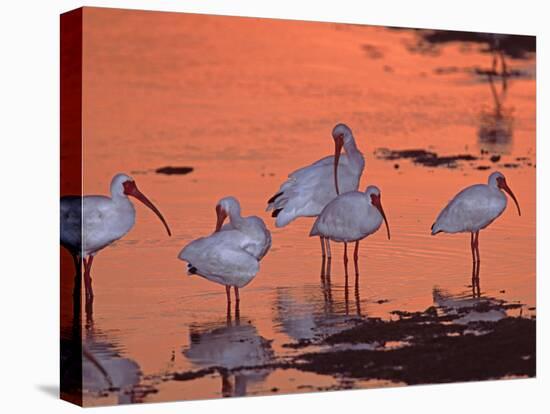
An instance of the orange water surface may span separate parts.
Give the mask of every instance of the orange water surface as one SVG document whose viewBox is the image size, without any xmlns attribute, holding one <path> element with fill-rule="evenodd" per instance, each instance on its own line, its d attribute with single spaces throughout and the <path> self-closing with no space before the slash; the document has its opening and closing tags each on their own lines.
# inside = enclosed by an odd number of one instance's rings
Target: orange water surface
<svg viewBox="0 0 550 414">
<path fill-rule="evenodd" d="M 480 132 L 496 111 L 488 77 L 475 74 L 474 68 L 491 69 L 492 57 L 479 43 L 457 42 L 437 46 L 427 52 L 417 47 L 419 33 L 382 27 L 86 8 L 84 15 L 83 133 L 85 194 L 107 194 L 112 176 L 120 171 L 132 175 L 141 190 L 159 207 L 173 230 L 170 239 L 153 213 L 137 203 L 137 223 L 128 235 L 97 255 L 93 271 L 95 297 L 93 319 L 83 333 L 88 346 L 124 361 L 138 373 L 128 381 L 142 402 L 292 392 L 337 388 L 343 379 L 291 370 L 258 372 L 221 379 L 217 373 L 189 381 L 170 381 L 171 373 L 201 369 L 215 363 L 219 349 L 231 349 L 235 335 L 247 342 L 248 354 L 234 356 L 234 364 L 283 359 L 294 351 L 283 345 L 319 334 L 328 334 L 354 317 L 390 317 L 393 310 L 417 311 L 433 305 L 434 287 L 458 294 L 471 291 L 469 235 L 430 235 L 430 226 L 445 203 L 462 187 L 485 181 L 495 168 L 503 172 L 521 204 L 521 218 L 513 205 L 480 236 L 481 259 L 480 284 L 482 294 L 526 305 L 521 312 L 535 314 L 535 180 L 536 172 L 534 55 L 524 59 L 507 59 L 508 68 L 528 75 L 509 78 L 502 104 L 510 134 L 498 143 L 487 143 Z M 307 237 L 313 219 L 300 219 L 284 228 L 276 228 L 265 206 L 289 172 L 332 153 L 331 129 L 338 122 L 349 124 L 367 163 L 359 188 L 375 183 L 380 189 L 393 236 L 389 242 L 382 230 L 360 243 L 360 287 L 346 295 L 341 245 L 334 244 L 330 296 L 320 277 L 319 239 Z M 239 198 L 244 214 L 262 216 L 272 232 L 273 246 L 254 281 L 241 292 L 240 325 L 226 320 L 225 289 L 199 277 L 189 277 L 177 254 L 185 244 L 214 230 L 216 201 L 227 194 Z M 421 166 L 409 160 L 387 161 L 374 156 L 377 148 L 430 150 L 441 155 L 472 154 L 480 159 L 458 163 L 456 168 Z M 88 393 L 85 404 L 96 405 L 128 401 L 114 393 Z M 191 166 L 195 171 L 186 175 L 159 175 L 153 170 L 166 165 Z M 353 387 L 386 386 L 388 382 L 354 382 Z M 498 93 L 502 90 L 500 78 L 493 83 Z"/>
</svg>

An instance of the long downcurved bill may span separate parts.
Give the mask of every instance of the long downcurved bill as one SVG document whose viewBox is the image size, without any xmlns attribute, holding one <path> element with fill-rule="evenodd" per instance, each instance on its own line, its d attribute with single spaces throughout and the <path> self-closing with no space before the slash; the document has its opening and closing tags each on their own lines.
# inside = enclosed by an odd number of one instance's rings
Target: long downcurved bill
<svg viewBox="0 0 550 414">
<path fill-rule="evenodd" d="M 374 194 L 370 197 L 372 197 L 372 202 L 374 206 L 378 209 L 382 216 L 386 226 L 387 230 L 387 234 L 389 241 L 391 238 L 389 225 L 385 214 L 381 203 L 381 196 L 379 195 L 374 195 Z"/>
<path fill-rule="evenodd" d="M 217 221 L 216 225 L 215 232 L 219 232 L 223 224 L 225 219 L 227 216 L 227 214 L 223 208 L 219 205 L 216 206 Z"/>
<path fill-rule="evenodd" d="M 514 194 L 510 188 L 507 184 L 505 179 L 503 178 L 498 180 L 498 186 L 507 193 L 508 193 L 515 203 L 518 211 L 519 216 L 521 216 L 521 213 L 519 204 Z"/>
<path fill-rule="evenodd" d="M 166 229 L 169 236 L 171 236 L 171 232 L 167 223 L 164 218 L 160 212 L 155 206 L 144 194 L 140 192 L 136 185 L 134 181 L 127 181 L 123 183 L 124 189 L 124 193 L 129 196 L 133 196 L 144 204 L 148 207 L 157 215 L 164 225 Z"/>
<path fill-rule="evenodd" d="M 335 187 L 337 195 L 341 194 L 340 193 L 339 191 L 338 180 L 338 175 L 337 175 L 340 156 L 343 145 L 343 136 L 339 136 L 334 139 L 335 143 L 334 167 L 334 177 Z"/>
</svg>

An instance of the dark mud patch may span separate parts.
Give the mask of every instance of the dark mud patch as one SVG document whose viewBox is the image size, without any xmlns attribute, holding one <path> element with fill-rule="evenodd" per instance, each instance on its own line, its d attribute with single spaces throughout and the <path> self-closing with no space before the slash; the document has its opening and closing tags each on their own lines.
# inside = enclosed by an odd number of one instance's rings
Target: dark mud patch
<svg viewBox="0 0 550 414">
<path fill-rule="evenodd" d="M 158 174 L 173 175 L 183 175 L 191 173 L 194 170 L 193 167 L 181 166 L 167 166 L 165 167 L 158 168 L 154 171 Z"/>
<path fill-rule="evenodd" d="M 380 49 L 376 46 L 369 44 L 365 44 L 361 47 L 366 54 L 368 58 L 373 59 L 380 59 L 384 57 L 384 55 Z"/>
<path fill-rule="evenodd" d="M 432 168 L 441 167 L 454 169 L 466 165 L 474 169 L 481 170 L 489 170 L 496 167 L 500 168 L 513 169 L 525 167 L 534 167 L 533 163 L 529 157 L 517 157 L 507 160 L 503 160 L 504 156 L 500 154 L 491 154 L 488 150 L 482 149 L 479 155 L 466 154 L 446 155 L 441 156 L 435 152 L 422 149 L 393 150 L 386 148 L 378 148 L 373 152 L 374 156 L 378 159 L 394 162 L 394 169 L 399 169 L 401 164 L 395 163 L 398 160 L 407 160 L 411 161 L 416 165 Z"/>
<path fill-rule="evenodd" d="M 385 351 L 352 350 L 335 353 L 320 353 L 304 355 L 305 364 L 300 368 L 321 374 L 342 375 L 359 379 L 385 379 L 413 384 L 437 383 L 491 379 L 507 376 L 535 376 L 534 348 L 524 340 L 511 339 L 511 335 L 531 335 L 530 321 L 522 319 L 514 320 L 499 321 L 495 331 L 480 337 L 471 334 L 459 336 L 458 338 L 440 337 L 416 347 L 407 347 Z"/>
<path fill-rule="evenodd" d="M 406 159 L 411 160 L 413 163 L 428 167 L 436 167 L 457 168 L 460 161 L 469 161 L 469 162 L 478 160 L 478 157 L 470 154 L 463 154 L 440 156 L 437 153 L 421 149 L 391 150 L 387 148 L 379 148 L 374 151 L 375 158 L 391 161 Z"/>
<path fill-rule="evenodd" d="M 482 68 L 477 66 L 469 67 L 445 66 L 433 68 L 433 73 L 436 75 L 447 75 L 460 74 L 473 75 L 478 77 L 485 82 L 492 82 L 488 77 L 499 78 L 503 78 L 504 76 L 508 79 L 529 79 L 534 77 L 534 73 L 528 70 L 512 69 L 507 69 L 505 75 L 495 70 Z"/>
<path fill-rule="evenodd" d="M 296 358 L 297 368 L 314 373 L 364 380 L 379 379 L 409 384 L 420 384 L 493 379 L 507 377 L 533 377 L 536 373 L 536 322 L 534 318 L 513 317 L 507 316 L 507 311 L 522 309 L 524 305 L 488 298 L 470 299 L 466 297 L 451 297 L 434 288 L 434 299 L 439 305 L 431 307 L 422 312 L 393 311 L 396 320 L 368 319 L 361 324 L 328 337 L 316 344 L 333 346 L 368 344 L 377 346 L 364 349 L 349 347 L 342 350 L 305 353 Z M 386 347 L 390 343 L 403 345 Z"/>
<path fill-rule="evenodd" d="M 440 53 L 439 46 L 457 42 L 478 44 L 481 48 L 481 52 L 490 53 L 497 51 L 501 52 L 510 58 L 519 59 L 526 59 L 536 52 L 536 37 L 525 35 L 512 35 L 457 31 L 414 29 L 417 34 L 417 41 L 413 44 L 407 45 L 408 49 L 413 52 L 431 55 L 436 55 Z"/>
<path fill-rule="evenodd" d="M 327 375 L 342 375 L 358 379 L 383 379 L 410 384 L 419 384 L 482 380 L 500 378 L 508 376 L 521 376 L 534 377 L 536 372 L 535 339 L 535 320 L 521 318 L 506 318 L 494 323 L 485 322 L 476 324 L 476 328 L 486 333 L 480 335 L 464 332 L 464 327 L 434 326 L 430 324 L 415 326 L 414 345 L 388 350 L 350 350 L 338 352 L 311 353 L 302 356 L 300 369 Z M 365 326 L 354 333 L 369 337 L 371 333 L 365 333 L 373 326 Z M 453 330 L 456 335 L 449 335 Z M 331 341 L 339 339 L 332 337 Z"/>
</svg>

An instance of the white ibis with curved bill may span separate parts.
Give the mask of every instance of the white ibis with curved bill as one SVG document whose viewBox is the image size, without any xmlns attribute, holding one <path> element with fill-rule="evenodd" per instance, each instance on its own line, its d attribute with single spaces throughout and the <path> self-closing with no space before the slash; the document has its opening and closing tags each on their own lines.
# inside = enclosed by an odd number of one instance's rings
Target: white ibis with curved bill
<svg viewBox="0 0 550 414">
<path fill-rule="evenodd" d="M 317 218 L 310 232 L 310 236 L 320 236 L 332 241 L 344 243 L 344 263 L 347 275 L 347 243 L 355 241 L 354 260 L 356 277 L 358 273 L 358 255 L 359 241 L 376 232 L 384 221 L 386 226 L 388 239 L 390 239 L 390 231 L 386 216 L 382 206 L 380 190 L 375 186 L 371 185 L 366 188 L 365 192 L 353 191 L 339 195 L 325 207 Z"/>
<path fill-rule="evenodd" d="M 315 217 L 319 215 L 325 206 L 340 194 L 357 190 L 365 164 L 364 157 L 357 147 L 351 130 L 346 124 L 337 124 L 332 131 L 332 135 L 335 145 L 335 155 L 323 158 L 308 166 L 299 169 L 289 174 L 288 180 L 283 183 L 277 193 L 269 199 L 266 211 L 273 210 L 272 217 L 276 218 L 276 227 L 283 227 L 299 217 Z M 320 235 L 323 259 L 325 255 L 325 241 L 330 258 L 330 249 L 329 240 Z M 345 154 L 340 155 L 343 147 Z"/>
<path fill-rule="evenodd" d="M 488 184 L 478 184 L 467 187 L 458 193 L 439 214 L 431 229 L 431 234 L 435 235 L 441 232 L 446 233 L 460 233 L 467 232 L 471 233 L 471 250 L 474 263 L 480 261 L 479 250 L 479 232 L 488 226 L 503 213 L 507 205 L 507 197 L 502 191 L 508 193 L 516 205 L 519 215 L 521 216 L 520 206 L 514 194 L 508 185 L 503 174 L 499 172 L 493 172 L 488 179 Z"/>
<path fill-rule="evenodd" d="M 249 284 L 254 278 L 259 270 L 259 262 L 265 255 L 271 246 L 271 235 L 262 219 L 256 216 L 242 217 L 240 213 L 240 203 L 233 197 L 227 197 L 220 200 L 216 206 L 217 221 L 214 233 L 209 236 L 197 239 L 188 244 L 179 252 L 178 259 L 187 262 L 188 275 L 200 275 L 208 280 L 226 286 L 226 293 L 228 310 L 231 302 L 230 289 L 234 287 L 237 307 L 240 301 L 239 289 Z M 230 219 L 229 223 L 222 225 L 226 217 Z"/>
<path fill-rule="evenodd" d="M 132 228 L 135 222 L 135 209 L 128 196 L 136 198 L 152 210 L 160 219 L 164 225 L 169 236 L 171 236 L 171 232 L 163 216 L 155 206 L 138 188 L 134 180 L 126 174 L 116 174 L 111 181 L 111 197 L 103 196 L 69 196 L 61 197 L 60 207 L 61 243 L 72 254 L 78 274 L 82 261 L 84 265 L 84 277 L 86 296 L 86 300 L 93 300 L 93 293 L 91 277 L 91 269 L 94 256 L 101 250 L 128 233 Z"/>
</svg>

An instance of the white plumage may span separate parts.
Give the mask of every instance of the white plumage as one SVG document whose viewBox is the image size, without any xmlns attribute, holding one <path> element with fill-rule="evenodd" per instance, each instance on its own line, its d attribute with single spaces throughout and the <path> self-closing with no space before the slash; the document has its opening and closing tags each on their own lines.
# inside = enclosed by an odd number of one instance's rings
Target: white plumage
<svg viewBox="0 0 550 414">
<path fill-rule="evenodd" d="M 368 186 L 365 192 L 353 191 L 340 195 L 328 204 L 317 218 L 310 233 L 310 236 L 321 236 L 337 242 L 349 242 L 358 241 L 377 231 L 385 218 L 381 205 L 380 198 L 380 190 L 375 186 Z M 388 228 L 388 238 L 390 237 Z"/>
<path fill-rule="evenodd" d="M 365 164 L 364 158 L 356 145 L 351 129 L 343 124 L 337 124 L 332 133 L 335 143 L 335 155 L 326 157 L 308 166 L 299 169 L 290 174 L 288 180 L 283 183 L 278 191 L 268 202 L 267 211 L 273 210 L 272 216 L 276 218 L 276 227 L 283 227 L 299 217 L 316 217 L 328 203 L 337 196 L 335 183 L 337 178 L 339 193 L 357 190 Z M 340 156 L 341 147 L 346 151 L 344 155 Z M 337 177 L 334 175 L 337 168 Z"/>
<path fill-rule="evenodd" d="M 508 201 L 503 191 L 509 194 L 517 206 L 518 214 L 521 215 L 520 207 L 514 194 L 507 184 L 505 177 L 499 172 L 493 172 L 488 179 L 488 184 L 478 184 L 466 188 L 456 195 L 439 214 L 431 229 L 431 234 L 435 235 L 441 232 L 450 233 L 456 233 L 467 232 L 471 233 L 471 249 L 474 266 L 473 273 L 474 283 L 479 277 L 479 264 L 480 260 L 479 247 L 479 231 L 487 227 L 504 212 Z"/>
<path fill-rule="evenodd" d="M 242 217 L 240 213 L 240 205 L 234 197 L 225 197 L 216 205 L 217 223 L 215 232 L 209 236 L 194 240 L 182 249 L 178 256 L 178 258 L 188 263 L 188 274 L 196 274 L 216 283 L 226 286 L 228 305 L 230 301 L 229 290 L 232 285 L 235 289 L 236 298 L 239 302 L 238 290 L 251 282 L 259 270 L 259 262 L 265 255 L 271 246 L 271 236 L 263 221 L 256 216 Z M 227 216 L 230 220 L 229 224 L 222 226 L 223 222 Z"/>
<path fill-rule="evenodd" d="M 386 224 L 388 239 L 390 239 L 390 231 L 384 211 L 382 207 L 380 190 L 375 186 L 368 186 L 364 192 L 352 191 L 338 196 L 325 207 L 317 218 L 310 232 L 310 236 L 319 236 L 323 239 L 344 243 L 344 262 L 347 275 L 347 242 L 355 242 L 354 261 L 356 274 L 358 277 L 358 251 L 359 241 L 376 232 L 380 227 L 383 220 Z"/>
<path fill-rule="evenodd" d="M 479 184 L 473 185 L 464 189 L 455 196 L 439 214 L 436 220 L 432 226 L 432 236 L 440 232 L 451 233 L 469 232 L 474 233 L 484 229 L 503 213 L 507 205 L 507 199 L 502 190 L 508 192 L 516 204 L 518 209 L 518 213 L 521 215 L 519 206 L 515 197 L 506 183 L 504 176 L 499 172 L 494 172 L 489 176 L 488 184 Z"/>
<path fill-rule="evenodd" d="M 134 181 L 128 176 L 124 174 L 117 174 L 112 179 L 110 188 L 112 197 L 100 196 L 70 196 L 62 197 L 60 203 L 60 232 L 61 244 L 66 247 L 73 256 L 78 273 L 80 269 L 80 260 L 84 259 L 85 269 L 85 277 L 87 297 L 92 299 L 93 295 L 91 288 L 90 274 L 92 259 L 99 251 L 125 235 L 130 231 L 135 222 L 135 209 L 127 196 L 132 196 L 138 199 L 155 212 L 163 223 L 169 235 L 171 235 L 169 227 L 159 210 L 139 191 Z"/>
</svg>

